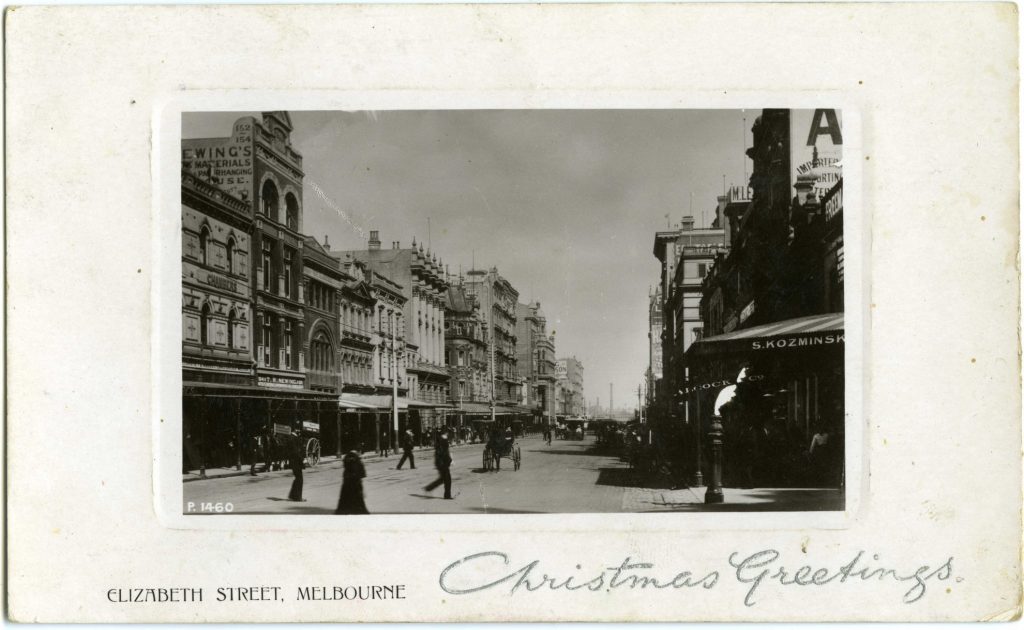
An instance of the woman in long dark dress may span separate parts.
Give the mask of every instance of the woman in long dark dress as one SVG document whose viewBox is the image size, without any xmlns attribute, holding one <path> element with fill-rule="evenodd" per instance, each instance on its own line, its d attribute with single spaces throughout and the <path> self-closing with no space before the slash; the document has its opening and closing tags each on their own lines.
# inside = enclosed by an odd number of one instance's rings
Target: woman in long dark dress
<svg viewBox="0 0 1024 630">
<path fill-rule="evenodd" d="M 289 499 L 293 501 L 305 501 L 302 497 L 303 485 L 304 449 L 298 432 L 293 432 L 292 439 L 289 444 L 290 450 L 290 466 L 294 475 L 294 479 L 289 494 Z"/>
<path fill-rule="evenodd" d="M 365 468 L 358 453 L 354 451 L 350 451 L 343 457 L 344 472 L 339 501 L 335 514 L 369 514 L 364 500 L 362 480 L 366 475 Z"/>
</svg>

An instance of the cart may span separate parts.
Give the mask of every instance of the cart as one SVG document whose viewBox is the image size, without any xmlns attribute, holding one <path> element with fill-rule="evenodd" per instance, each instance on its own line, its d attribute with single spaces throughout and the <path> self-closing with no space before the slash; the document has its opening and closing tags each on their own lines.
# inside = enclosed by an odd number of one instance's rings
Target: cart
<svg viewBox="0 0 1024 630">
<path fill-rule="evenodd" d="M 299 439 L 304 441 L 305 464 L 310 467 L 315 467 L 320 462 L 321 456 L 321 446 L 319 438 L 319 424 L 311 422 L 305 421 L 302 424 L 301 434 Z"/>
<path fill-rule="evenodd" d="M 510 439 L 503 437 L 490 440 L 484 447 L 482 458 L 483 468 L 486 471 L 497 470 L 499 467 L 499 462 L 501 458 L 508 458 L 512 460 L 515 472 L 519 470 L 521 465 L 521 451 L 520 447 L 514 438 Z"/>
</svg>

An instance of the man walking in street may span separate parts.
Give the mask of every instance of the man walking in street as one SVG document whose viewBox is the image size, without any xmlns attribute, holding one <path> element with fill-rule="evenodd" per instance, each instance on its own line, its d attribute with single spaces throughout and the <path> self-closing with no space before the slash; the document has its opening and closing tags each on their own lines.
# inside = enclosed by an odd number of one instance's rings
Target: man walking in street
<svg viewBox="0 0 1024 630">
<path fill-rule="evenodd" d="M 381 453 L 382 457 L 387 458 L 389 454 L 390 446 L 390 437 L 387 431 L 385 429 L 382 434 L 381 443 Z"/>
<path fill-rule="evenodd" d="M 424 490 L 429 492 L 432 491 L 440 485 L 444 484 L 444 499 L 453 499 L 451 492 L 451 483 L 450 467 L 452 460 L 449 450 L 448 436 L 447 431 L 442 431 L 436 445 L 435 452 L 435 466 L 439 473 L 438 479 L 425 486 Z"/>
<path fill-rule="evenodd" d="M 396 468 L 397 470 L 401 470 L 405 461 L 408 460 L 410 464 L 410 469 L 416 469 L 413 452 L 414 444 L 414 435 L 412 431 L 407 429 L 402 437 L 402 445 L 403 453 Z"/>
</svg>

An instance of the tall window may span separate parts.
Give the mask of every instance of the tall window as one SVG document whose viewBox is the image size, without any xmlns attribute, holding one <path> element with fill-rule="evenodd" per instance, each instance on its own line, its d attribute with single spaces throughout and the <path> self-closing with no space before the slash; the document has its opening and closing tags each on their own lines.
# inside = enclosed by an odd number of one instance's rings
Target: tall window
<svg viewBox="0 0 1024 630">
<path fill-rule="evenodd" d="M 291 298 L 292 296 L 292 261 L 293 257 L 292 252 L 289 248 L 285 248 L 284 253 L 284 296 Z"/>
<path fill-rule="evenodd" d="M 277 210 L 279 198 L 276 187 L 271 180 L 267 180 L 262 187 L 261 196 L 261 202 L 260 209 L 262 214 L 273 220 L 277 221 Z"/>
<path fill-rule="evenodd" d="M 200 259 L 202 264 L 208 264 L 208 250 L 209 232 L 205 226 L 201 230 L 199 239 L 200 243 Z"/>
<path fill-rule="evenodd" d="M 230 238 L 227 243 L 226 260 L 226 264 L 228 273 L 234 273 L 234 256 L 235 242 L 233 238 Z"/>
<path fill-rule="evenodd" d="M 272 269 L 271 260 L 272 244 L 265 239 L 262 244 L 262 263 L 263 281 L 262 289 L 269 290 L 273 285 L 271 275 Z"/>
<path fill-rule="evenodd" d="M 234 310 L 232 309 L 229 313 L 227 325 L 227 344 L 229 349 L 235 349 L 234 329 L 236 321 L 236 315 Z"/>
<path fill-rule="evenodd" d="M 285 362 L 284 368 L 293 369 L 292 358 L 293 334 L 293 324 L 291 320 L 287 320 L 285 324 L 283 344 L 284 342 Z"/>
<path fill-rule="evenodd" d="M 262 333 L 263 357 L 263 365 L 268 367 L 272 366 L 272 326 L 269 317 L 264 316 L 263 320 Z"/>
<path fill-rule="evenodd" d="M 298 231 L 298 217 L 299 211 L 297 199 L 293 194 L 289 193 L 285 197 L 286 209 L 286 224 L 289 229 Z"/>
<path fill-rule="evenodd" d="M 208 345 L 209 341 L 210 312 L 210 308 L 208 304 L 204 304 L 201 313 L 201 320 L 200 324 L 201 340 L 202 345 Z"/>
</svg>

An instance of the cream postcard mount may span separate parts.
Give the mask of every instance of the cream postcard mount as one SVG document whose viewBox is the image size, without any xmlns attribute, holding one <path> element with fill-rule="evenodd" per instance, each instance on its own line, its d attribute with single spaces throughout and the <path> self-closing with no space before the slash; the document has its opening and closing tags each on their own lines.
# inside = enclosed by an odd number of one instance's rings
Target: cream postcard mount
<svg viewBox="0 0 1024 630">
<path fill-rule="evenodd" d="M 1016 12 L 1002 4 L 965 5 L 725 5 L 16 8 L 7 17 L 7 155 L 9 343 L 8 588 L 11 617 L 23 621 L 370 621 L 965 620 L 1014 618 L 1020 605 L 1020 413 Z M 970 124 L 949 124 L 951 111 L 970 112 Z M 847 50 L 839 64 L 819 52 Z"/>
</svg>

